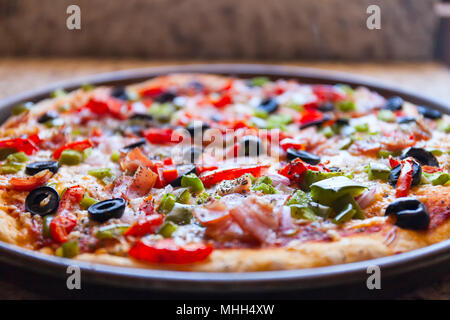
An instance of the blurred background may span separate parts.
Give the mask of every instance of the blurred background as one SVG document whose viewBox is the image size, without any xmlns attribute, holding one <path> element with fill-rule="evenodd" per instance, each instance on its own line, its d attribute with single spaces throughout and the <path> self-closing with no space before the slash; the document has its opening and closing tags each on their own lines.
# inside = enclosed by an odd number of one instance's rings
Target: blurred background
<svg viewBox="0 0 450 320">
<path fill-rule="evenodd" d="M 337 70 L 370 77 L 415 91 L 450 104 L 450 1 L 428 0 L 208 0 L 0 0 L 0 98 L 37 88 L 59 81 L 107 71 L 174 64 L 228 62 L 263 63 L 313 67 L 329 70 Z M 26 292 L 20 283 L 14 283 L 14 270 L 3 270 L 0 274 L 0 287 L 5 288 L 0 297 L 40 297 L 40 294 Z M 413 297 L 434 298 L 450 298 L 450 280 L 448 279 L 408 295 Z M 71 5 L 77 5 L 80 10 L 80 29 L 69 29 L 66 22 L 71 15 L 66 9 Z M 368 19 L 374 12 L 367 9 L 375 4 L 380 10 L 380 29 L 370 29 L 367 25 Z"/>
</svg>

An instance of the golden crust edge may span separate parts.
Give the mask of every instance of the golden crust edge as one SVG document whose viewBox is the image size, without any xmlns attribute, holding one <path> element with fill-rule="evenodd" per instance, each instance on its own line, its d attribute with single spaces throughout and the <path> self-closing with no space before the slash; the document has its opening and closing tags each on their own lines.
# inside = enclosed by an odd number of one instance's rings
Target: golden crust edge
<svg viewBox="0 0 450 320">
<path fill-rule="evenodd" d="M 253 249 L 216 249 L 205 262 L 179 266 L 150 264 L 125 257 L 114 256 L 109 254 L 83 254 L 77 257 L 77 260 L 123 267 L 204 272 L 247 272 L 298 269 L 310 268 L 342 264 L 384 257 L 424 247 L 447 239 L 450 232 L 450 221 L 447 221 L 437 228 L 426 232 L 417 232 L 406 230 L 391 226 L 386 226 L 384 232 L 345 237 L 333 242 L 306 242 L 293 247 Z M 394 233 L 394 240 L 390 240 Z"/>
</svg>

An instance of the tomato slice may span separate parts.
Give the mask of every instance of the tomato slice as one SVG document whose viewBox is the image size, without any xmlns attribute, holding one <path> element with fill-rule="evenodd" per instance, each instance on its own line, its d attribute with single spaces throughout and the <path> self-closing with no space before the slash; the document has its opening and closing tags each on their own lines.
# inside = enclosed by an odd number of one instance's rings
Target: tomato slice
<svg viewBox="0 0 450 320">
<path fill-rule="evenodd" d="M 93 113 L 99 115 L 110 115 L 118 119 L 122 119 L 127 116 L 121 112 L 122 106 L 125 104 L 121 100 L 110 97 L 92 97 L 83 108 L 89 109 Z"/>
<path fill-rule="evenodd" d="M 203 183 L 205 187 L 209 187 L 224 180 L 232 180 L 238 178 L 244 174 L 249 173 L 256 177 L 261 176 L 270 165 L 257 165 L 243 168 L 235 168 L 221 169 L 205 173 L 200 178 Z"/>
<path fill-rule="evenodd" d="M 19 138 L 11 139 L 0 141 L 0 148 L 8 148 L 15 149 L 19 152 L 23 152 L 27 154 L 28 155 L 32 155 L 36 150 L 37 152 L 38 148 L 36 145 L 35 141 L 37 141 L 35 135 L 34 135 L 29 138 Z"/>
<path fill-rule="evenodd" d="M 184 245 L 177 245 L 173 239 L 164 239 L 156 242 L 144 239 L 142 239 L 135 244 L 128 252 L 131 257 L 153 263 L 180 264 L 194 263 L 205 260 L 212 252 L 213 248 L 211 245 L 202 243 L 192 243 Z"/>
<path fill-rule="evenodd" d="M 12 189 L 19 191 L 30 191 L 36 188 L 45 184 L 53 175 L 53 173 L 48 170 L 44 170 L 32 176 L 20 178 L 12 178 L 9 180 L 10 186 L 11 184 Z"/>
<path fill-rule="evenodd" d="M 153 214 L 144 217 L 140 219 L 135 223 L 126 231 L 125 230 L 124 235 L 129 236 L 135 236 L 140 237 L 149 234 L 153 234 L 162 223 L 164 219 L 163 215 L 159 214 Z"/>
<path fill-rule="evenodd" d="M 69 143 L 59 148 L 54 151 L 53 156 L 55 159 L 59 159 L 61 155 L 61 154 L 64 150 L 69 149 L 78 151 L 82 151 L 93 146 L 94 145 L 90 139 L 85 139 L 87 140 L 78 141 Z"/>
</svg>

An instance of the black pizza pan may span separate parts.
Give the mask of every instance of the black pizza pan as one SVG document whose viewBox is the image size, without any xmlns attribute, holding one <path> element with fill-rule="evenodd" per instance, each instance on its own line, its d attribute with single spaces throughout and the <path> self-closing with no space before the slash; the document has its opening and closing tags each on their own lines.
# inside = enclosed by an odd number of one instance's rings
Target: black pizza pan
<svg viewBox="0 0 450 320">
<path fill-rule="evenodd" d="M 378 266 L 384 282 L 393 283 L 411 274 L 432 279 L 434 275 L 448 274 L 450 263 L 450 239 L 423 248 L 392 256 L 357 262 L 324 267 L 295 270 L 237 273 L 188 272 L 129 268 L 82 262 L 43 254 L 0 242 L 0 262 L 55 277 L 64 278 L 68 276 L 67 270 L 68 266 L 78 266 L 83 280 L 94 284 L 136 289 L 204 293 L 238 293 L 249 292 L 266 293 L 290 290 L 309 290 L 321 288 L 330 288 L 343 285 L 352 285 L 365 286 L 367 280 L 373 270 L 373 266 Z M 333 84 L 340 83 L 349 85 L 353 87 L 364 86 L 386 97 L 397 95 L 417 105 L 424 105 L 450 114 L 450 106 L 440 101 L 433 100 L 420 94 L 381 83 L 370 79 L 343 73 L 297 67 L 270 65 L 238 64 L 202 64 L 195 65 L 163 66 L 143 69 L 119 71 L 91 76 L 64 82 L 4 99 L 0 103 L 0 122 L 5 121 L 9 117 L 11 108 L 16 104 L 26 101 L 38 101 L 48 97 L 53 90 L 61 88 L 68 90 L 76 89 L 83 84 L 88 83 L 95 85 L 125 85 L 142 81 L 157 76 L 172 73 L 210 73 L 246 77 L 265 76 L 271 79 L 296 79 L 304 83 Z"/>
</svg>

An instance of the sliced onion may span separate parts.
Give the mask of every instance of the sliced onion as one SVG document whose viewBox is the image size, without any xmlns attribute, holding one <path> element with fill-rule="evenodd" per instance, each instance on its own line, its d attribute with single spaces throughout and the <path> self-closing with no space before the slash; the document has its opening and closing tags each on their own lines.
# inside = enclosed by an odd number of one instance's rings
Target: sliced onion
<svg viewBox="0 0 450 320">
<path fill-rule="evenodd" d="M 273 186 L 277 186 L 281 184 L 286 185 L 286 186 L 290 184 L 290 182 L 289 178 L 286 177 L 278 174 L 269 174 L 268 177 L 271 178 L 273 185 Z"/>
<path fill-rule="evenodd" d="M 356 203 L 357 202 L 361 209 L 363 209 L 369 206 L 374 200 L 377 193 L 377 188 L 375 187 L 367 190 L 359 196 L 355 198 Z"/>
<path fill-rule="evenodd" d="M 297 231 L 297 227 L 293 222 L 293 220 L 291 214 L 291 208 L 287 206 L 283 206 L 281 209 L 281 216 L 280 227 L 282 234 L 286 235 L 290 235 L 296 232 Z"/>
</svg>

